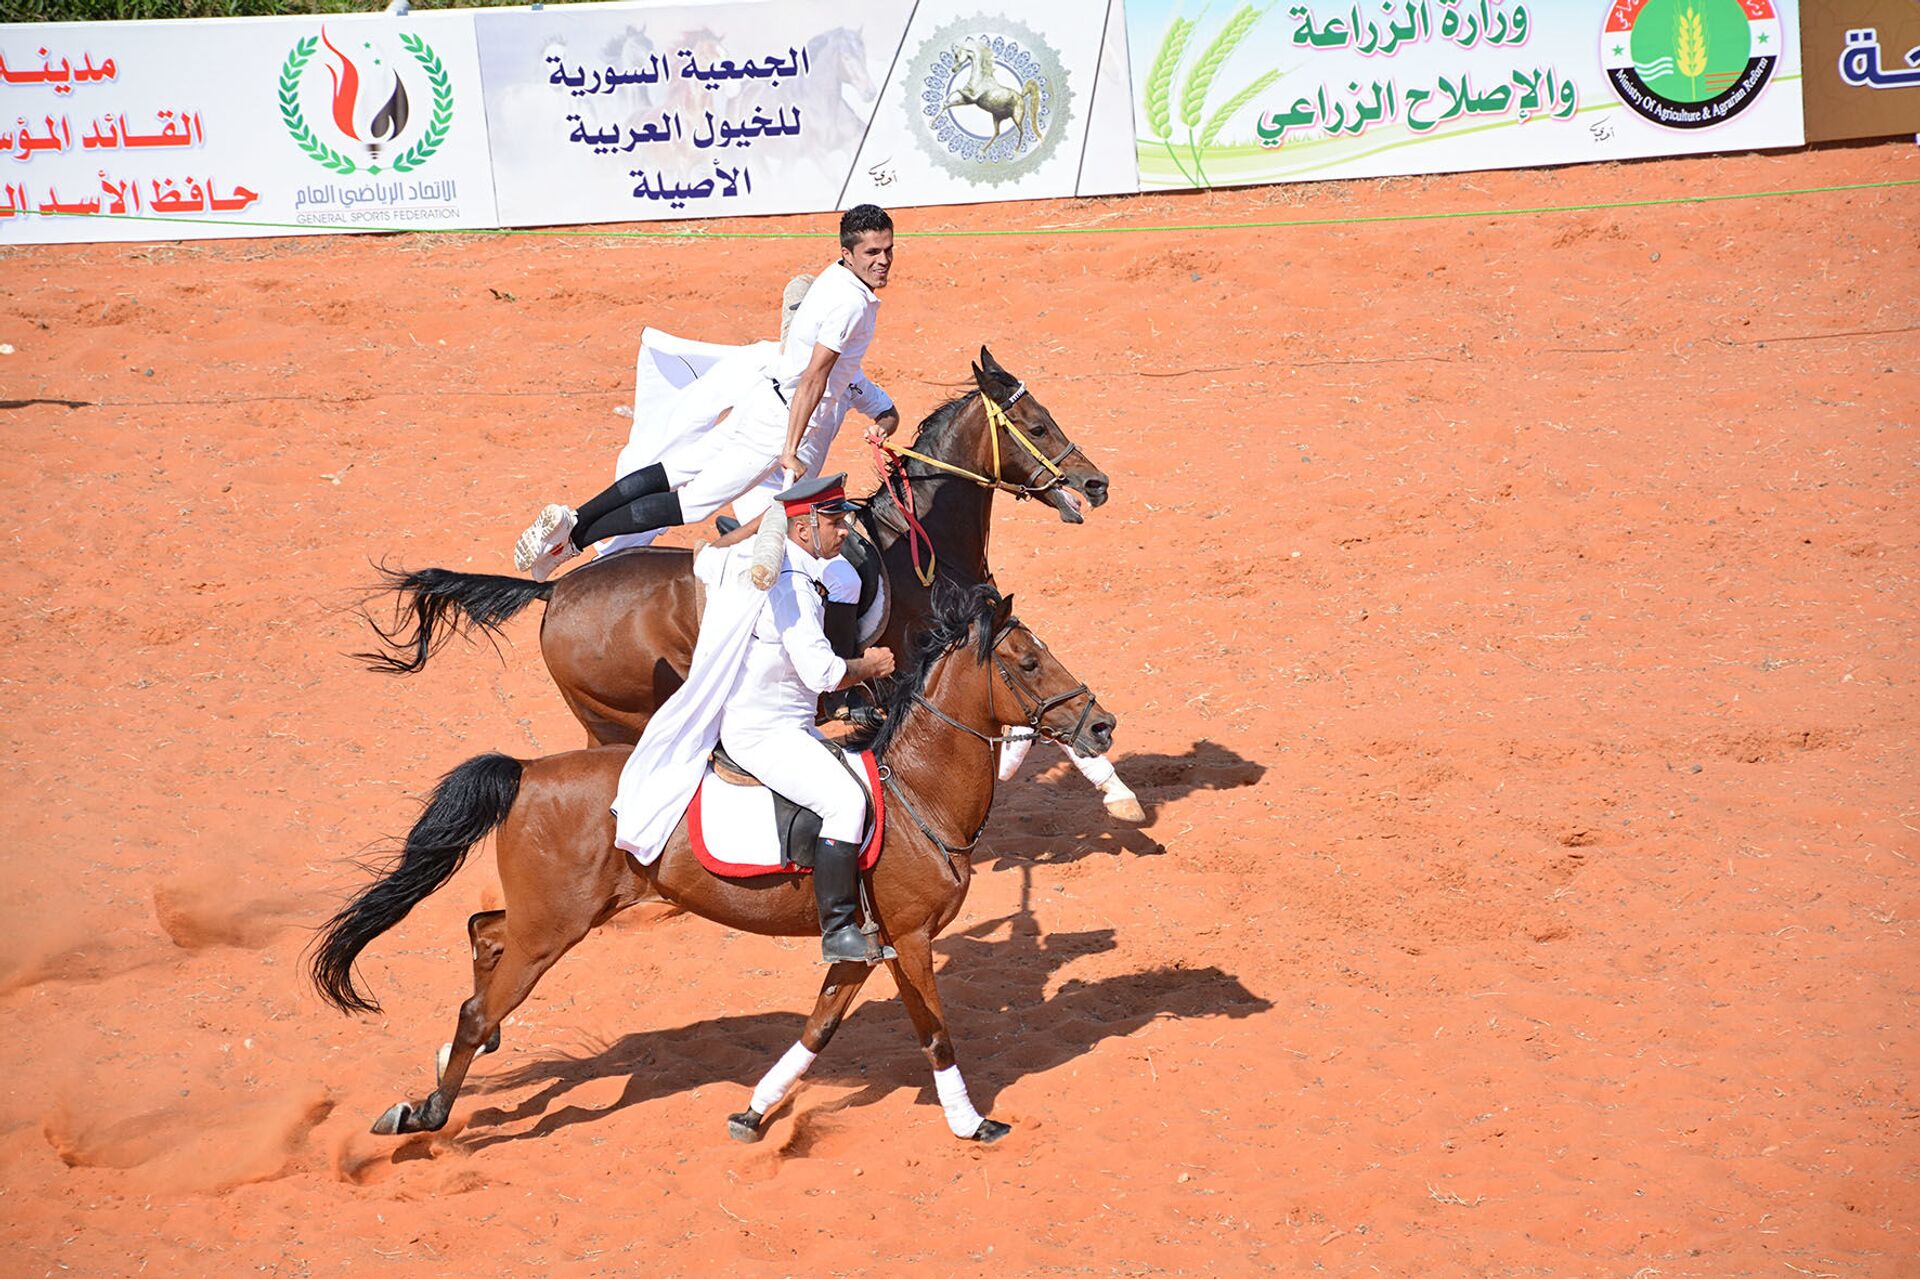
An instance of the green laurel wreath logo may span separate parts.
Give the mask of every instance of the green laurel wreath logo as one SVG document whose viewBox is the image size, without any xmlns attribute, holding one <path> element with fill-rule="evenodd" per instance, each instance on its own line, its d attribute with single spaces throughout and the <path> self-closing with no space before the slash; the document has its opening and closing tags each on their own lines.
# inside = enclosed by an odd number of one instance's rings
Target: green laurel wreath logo
<svg viewBox="0 0 1920 1279">
<path fill-rule="evenodd" d="M 422 38 L 402 33 L 399 41 L 424 69 L 433 90 L 434 103 L 428 126 L 421 139 L 395 160 L 392 165 L 393 171 L 405 173 L 421 165 L 437 151 L 447 135 L 451 122 L 454 102 L 450 76 L 437 56 Z"/>
<path fill-rule="evenodd" d="M 281 70 L 279 81 L 279 100 L 282 119 L 297 146 L 323 167 L 342 175 L 354 174 L 360 167 L 356 161 L 317 138 L 309 128 L 300 105 L 298 89 L 306 66 L 318 47 L 318 37 L 308 37 L 296 42 Z M 423 68 L 433 91 L 433 107 L 426 130 L 418 141 L 392 161 L 391 170 L 400 173 L 409 172 L 426 162 L 442 146 L 451 125 L 454 101 L 450 75 L 433 50 L 419 37 L 402 33 L 399 41 Z M 366 171 L 374 176 L 381 172 L 381 166 L 371 164 Z"/>
</svg>

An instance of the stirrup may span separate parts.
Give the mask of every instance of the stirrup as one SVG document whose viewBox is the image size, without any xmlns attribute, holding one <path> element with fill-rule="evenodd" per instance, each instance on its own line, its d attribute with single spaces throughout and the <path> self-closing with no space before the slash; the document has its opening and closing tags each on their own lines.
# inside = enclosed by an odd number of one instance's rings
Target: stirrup
<svg viewBox="0 0 1920 1279">
<path fill-rule="evenodd" d="M 875 939 L 858 927 L 848 924 L 822 936 L 822 962 L 827 964 L 846 963 L 863 963 L 871 966 L 898 957 L 892 948 L 879 945 Z"/>
</svg>

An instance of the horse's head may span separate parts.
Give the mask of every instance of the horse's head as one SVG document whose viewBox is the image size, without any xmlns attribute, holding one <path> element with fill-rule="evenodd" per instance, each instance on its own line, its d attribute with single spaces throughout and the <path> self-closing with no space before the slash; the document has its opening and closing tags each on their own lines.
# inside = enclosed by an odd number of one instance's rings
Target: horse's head
<svg viewBox="0 0 1920 1279">
<path fill-rule="evenodd" d="M 990 742 L 1006 726 L 1030 729 L 1086 755 L 1104 755 L 1111 747 L 1116 720 L 1031 631 L 1013 616 L 1011 597 L 1003 597 L 988 583 L 959 588 L 942 578 L 934 588 L 932 612 L 913 640 L 912 654 L 887 693 L 886 723 L 872 745 L 883 754 L 915 701 L 933 706 L 935 721 Z"/>
<path fill-rule="evenodd" d="M 980 452 L 989 460 L 997 443 L 1000 479 L 1043 498 L 1055 507 L 1064 522 L 1083 523 L 1083 504 L 1099 507 L 1109 498 L 1109 479 L 1062 430 L 1049 411 L 1026 389 L 1025 384 L 998 364 L 984 345 L 972 372 L 981 396 L 1005 414 L 1006 428 L 986 420 Z M 1016 435 L 995 441 L 991 435 Z"/>
<path fill-rule="evenodd" d="M 1084 756 L 1105 755 L 1111 748 L 1117 718 L 1105 711 L 1083 681 L 1078 680 L 1034 633 L 1012 615 L 1012 596 L 1003 599 L 991 659 L 998 675 L 993 711 L 1003 725 L 1028 727 Z"/>
<path fill-rule="evenodd" d="M 980 43 L 977 38 L 969 36 L 962 39 L 956 43 L 951 52 L 954 72 L 958 73 L 964 65 L 977 61 Z"/>
</svg>

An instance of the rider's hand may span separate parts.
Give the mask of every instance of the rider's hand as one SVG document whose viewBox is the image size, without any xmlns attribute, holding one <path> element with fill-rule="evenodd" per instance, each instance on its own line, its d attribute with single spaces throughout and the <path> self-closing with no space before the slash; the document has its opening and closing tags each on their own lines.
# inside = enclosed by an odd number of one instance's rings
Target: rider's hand
<svg viewBox="0 0 1920 1279">
<path fill-rule="evenodd" d="M 867 428 L 866 434 L 869 439 L 877 443 L 883 442 L 892 436 L 898 428 L 900 419 L 897 410 L 891 408 L 882 412 Z"/>
<path fill-rule="evenodd" d="M 780 456 L 779 464 L 786 473 L 787 482 L 789 486 L 797 482 L 804 473 L 806 469 L 796 450 L 784 450 Z"/>
<path fill-rule="evenodd" d="M 885 647 L 874 647 L 866 652 L 859 660 L 863 667 L 863 679 L 875 679 L 889 677 L 895 671 L 895 660 L 892 651 Z"/>
</svg>

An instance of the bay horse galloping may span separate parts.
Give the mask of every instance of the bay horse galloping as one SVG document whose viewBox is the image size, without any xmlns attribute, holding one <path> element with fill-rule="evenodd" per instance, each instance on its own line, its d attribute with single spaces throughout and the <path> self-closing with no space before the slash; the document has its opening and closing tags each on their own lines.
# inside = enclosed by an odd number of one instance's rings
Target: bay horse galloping
<svg viewBox="0 0 1920 1279">
<path fill-rule="evenodd" d="M 430 569 L 387 575 L 399 621 L 390 629 L 369 618 L 380 640 L 380 651 L 358 655 L 376 670 L 395 674 L 416 672 L 453 635 L 477 630 L 493 636 L 536 599 L 548 603 L 541 627 L 542 654 L 561 695 L 594 744 L 634 743 L 656 709 L 685 680 L 701 621 L 691 550 L 652 548 L 609 555 L 545 584 L 512 577 Z M 1066 523 L 1082 523 L 1080 497 L 1096 508 L 1108 498 L 1108 479 L 1061 429 L 1050 412 L 983 347 L 973 373 L 976 389 L 936 410 L 924 420 L 912 447 L 897 452 L 914 520 L 886 487 L 867 498 L 857 528 L 881 555 L 885 619 L 865 640 L 900 651 L 909 629 L 928 619 L 931 593 L 915 569 L 931 553 L 934 577 L 964 588 L 992 582 L 987 559 L 993 496 L 1000 491 L 1047 501 Z"/>
<path fill-rule="evenodd" d="M 630 747 L 609 745 L 524 761 L 489 753 L 462 764 L 443 777 L 393 867 L 334 916 L 322 932 L 310 970 L 321 996 L 345 1012 L 379 1008 L 356 984 L 352 966 L 363 949 L 453 876 L 474 844 L 494 830 L 505 908 L 471 917 L 474 993 L 460 1008 L 455 1038 L 443 1052 L 436 1087 L 424 1100 L 396 1103 L 373 1126 L 378 1134 L 436 1131 L 444 1126 L 474 1056 L 498 1046 L 501 1021 L 524 1000 L 544 973 L 594 928 L 641 900 L 663 900 L 734 929 L 771 936 L 819 935 L 814 897 L 801 874 L 722 879 L 700 865 L 683 819 L 657 859 L 645 868 L 617 848 L 611 806 Z M 896 955 L 888 961 L 956 1137 L 996 1141 L 1009 1127 L 975 1112 L 959 1074 L 935 985 L 932 942 L 962 908 L 972 873 L 971 853 L 992 806 L 1001 724 L 1021 724 L 1083 752 L 1109 749 L 1115 720 L 1012 614 L 1012 600 L 980 585 L 966 591 L 942 589 L 932 617 L 886 697 L 888 714 L 870 746 L 880 760 L 887 808 L 881 854 L 868 875 L 869 916 Z M 729 1132 L 741 1141 L 758 1139 L 764 1119 L 830 1039 L 871 969 L 863 962 L 831 966 L 798 1042 L 760 1082 L 747 1109 L 729 1117 Z"/>
</svg>

